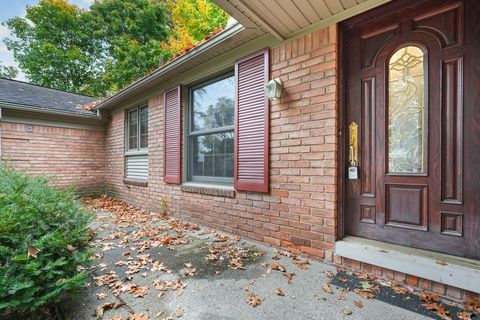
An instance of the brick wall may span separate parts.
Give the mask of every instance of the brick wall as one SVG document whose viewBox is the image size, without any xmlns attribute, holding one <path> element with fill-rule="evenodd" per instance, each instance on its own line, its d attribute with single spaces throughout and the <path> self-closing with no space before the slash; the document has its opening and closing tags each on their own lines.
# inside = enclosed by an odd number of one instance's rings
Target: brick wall
<svg viewBox="0 0 480 320">
<path fill-rule="evenodd" d="M 271 102 L 270 173 L 270 194 L 235 192 L 233 198 L 230 192 L 219 192 L 227 196 L 218 196 L 188 192 L 189 188 L 163 183 L 163 94 L 149 100 L 149 179 L 147 188 L 124 184 L 124 130 L 125 114 L 122 110 L 113 113 L 112 120 L 107 129 L 106 181 L 108 193 L 131 204 L 154 211 L 159 211 L 162 198 L 167 199 L 169 213 L 178 217 L 220 230 L 277 246 L 287 247 L 324 260 L 362 270 L 390 280 L 407 283 L 420 289 L 433 291 L 445 297 L 456 300 L 477 296 L 472 293 L 438 283 L 336 256 L 333 252 L 337 225 L 337 115 L 338 111 L 337 96 L 337 26 L 331 26 L 270 49 L 271 78 L 279 77 L 283 80 L 284 90 L 281 101 Z"/>
<path fill-rule="evenodd" d="M 281 100 L 271 104 L 270 194 L 236 192 L 234 198 L 200 194 L 182 191 L 180 186 L 164 184 L 162 175 L 163 169 L 163 94 L 149 100 L 149 179 L 147 187 L 124 185 L 124 124 L 125 114 L 122 110 L 112 114 L 112 120 L 107 129 L 107 144 L 106 179 L 108 193 L 128 202 L 152 210 L 158 210 L 163 196 L 168 200 L 170 213 L 188 220 L 260 241 L 279 246 L 292 247 L 305 253 L 332 261 L 335 236 L 336 198 L 336 122 L 337 114 L 336 91 L 336 26 L 331 26 L 283 44 L 271 50 L 271 77 L 281 77 L 285 89 Z"/>
<path fill-rule="evenodd" d="M 100 194 L 104 192 L 105 157 L 105 132 L 89 130 L 64 128 L 48 126 L 32 125 L 32 132 L 28 132 L 26 124 L 1 122 L 1 158 L 17 168 L 35 174 L 49 176 L 57 186 L 63 187 L 74 183 L 78 192 L 84 194 Z"/>
</svg>

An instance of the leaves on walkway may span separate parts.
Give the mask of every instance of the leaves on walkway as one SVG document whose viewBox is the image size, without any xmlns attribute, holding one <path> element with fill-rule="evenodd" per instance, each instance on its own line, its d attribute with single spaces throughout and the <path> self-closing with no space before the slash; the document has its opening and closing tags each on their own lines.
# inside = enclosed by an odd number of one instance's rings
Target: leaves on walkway
<svg viewBox="0 0 480 320">
<path fill-rule="evenodd" d="M 329 284 L 325 282 L 322 284 L 322 288 L 324 292 L 331 294 L 333 294 L 333 292 Z"/>
<path fill-rule="evenodd" d="M 281 288 L 277 288 L 275 291 L 275 294 L 279 296 L 285 296 L 285 294 Z"/>
<path fill-rule="evenodd" d="M 177 318 L 183 317 L 184 313 L 185 315 L 185 310 L 182 308 L 180 308 L 176 310 L 175 314 Z"/>
<path fill-rule="evenodd" d="M 363 308 L 363 304 L 362 301 L 357 300 L 355 301 L 354 302 L 355 306 L 357 306 L 359 308 Z"/>
<path fill-rule="evenodd" d="M 246 298 L 246 302 L 253 307 L 258 307 L 256 306 L 261 305 L 262 301 L 262 300 L 258 298 L 255 294 L 251 293 L 249 294 L 248 294 Z"/>
<path fill-rule="evenodd" d="M 109 302 L 111 303 L 106 303 L 101 305 L 97 307 L 95 311 L 95 315 L 97 319 L 102 319 L 104 314 L 104 311 L 110 309 L 117 309 L 123 305 L 125 303 L 121 303 Z"/>
</svg>

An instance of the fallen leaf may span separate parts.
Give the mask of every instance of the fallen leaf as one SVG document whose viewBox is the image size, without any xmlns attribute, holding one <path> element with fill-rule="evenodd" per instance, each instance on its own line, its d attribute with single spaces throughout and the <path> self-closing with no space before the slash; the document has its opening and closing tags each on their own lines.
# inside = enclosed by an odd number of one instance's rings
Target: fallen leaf
<svg viewBox="0 0 480 320">
<path fill-rule="evenodd" d="M 277 288 L 275 291 L 275 294 L 279 296 L 285 296 L 285 294 L 281 288 Z"/>
<path fill-rule="evenodd" d="M 276 270 L 283 272 L 286 272 L 286 268 L 281 264 L 272 264 L 271 267 L 271 269 Z"/>
<path fill-rule="evenodd" d="M 368 290 L 362 290 L 358 288 L 355 288 L 354 291 L 356 293 L 362 297 L 366 299 L 373 299 L 375 296 L 376 295 L 372 292 Z"/>
<path fill-rule="evenodd" d="M 296 263 L 300 269 L 305 270 L 309 269 L 308 268 L 307 265 L 310 264 L 308 260 L 305 261 L 301 263 Z"/>
<path fill-rule="evenodd" d="M 457 313 L 457 317 L 461 320 L 471 320 L 472 313 L 464 312 L 459 312 L 461 313 Z"/>
<path fill-rule="evenodd" d="M 71 251 L 75 251 L 77 248 L 74 246 L 70 244 L 67 244 L 67 250 Z"/>
<path fill-rule="evenodd" d="M 440 301 L 438 295 L 434 294 L 435 293 L 423 292 L 420 297 L 420 299 L 426 302 L 438 302 Z"/>
<path fill-rule="evenodd" d="M 262 300 L 258 298 L 255 294 L 252 293 L 248 295 L 246 299 L 246 302 L 253 307 L 255 307 L 261 304 L 262 302 Z"/>
<path fill-rule="evenodd" d="M 111 318 L 108 319 L 110 320 L 122 320 L 123 319 L 121 315 L 116 315 Z"/>
<path fill-rule="evenodd" d="M 343 283 L 344 283 L 348 282 L 348 278 L 344 277 L 339 277 L 338 280 Z"/>
<path fill-rule="evenodd" d="M 464 306 L 464 308 L 468 311 L 479 313 L 480 313 L 480 300 L 474 300 L 473 299 L 465 301 Z"/>
<path fill-rule="evenodd" d="M 334 276 L 333 272 L 329 271 L 327 271 L 325 272 L 327 277 L 329 278 L 333 278 Z"/>
<path fill-rule="evenodd" d="M 286 272 L 282 274 L 286 277 L 287 277 L 287 280 L 288 284 L 292 284 L 291 283 L 293 279 L 294 274 L 295 275 L 294 273 Z"/>
<path fill-rule="evenodd" d="M 181 308 L 177 309 L 175 313 L 177 317 L 178 318 L 182 317 L 185 313 L 185 310 L 184 309 L 180 307 Z"/>
<path fill-rule="evenodd" d="M 101 300 L 102 299 L 106 298 L 108 295 L 108 293 L 102 292 L 96 294 L 97 298 Z"/>
<path fill-rule="evenodd" d="M 351 310 L 347 308 L 343 308 L 341 312 L 342 314 L 347 315 L 351 315 L 353 313 L 352 310 Z"/>
<path fill-rule="evenodd" d="M 97 319 L 102 319 L 104 314 L 104 311 L 110 309 L 117 309 L 125 303 L 119 303 L 109 302 L 111 303 L 106 303 L 101 305 L 96 308 L 95 315 Z"/>
<path fill-rule="evenodd" d="M 276 255 L 272 257 L 272 260 L 280 260 L 280 257 L 277 255 Z"/>
<path fill-rule="evenodd" d="M 446 266 L 447 264 L 445 261 L 441 260 L 437 260 L 436 262 L 437 264 L 442 266 Z"/>
<path fill-rule="evenodd" d="M 40 250 L 35 247 L 31 245 L 28 245 L 27 252 L 27 256 L 30 257 L 37 258 L 38 253 L 42 250 Z"/>
<path fill-rule="evenodd" d="M 409 291 L 405 288 L 403 288 L 398 285 L 394 283 L 392 286 L 392 288 L 394 291 L 394 292 L 398 294 L 402 294 L 402 295 L 407 293 Z"/>
<path fill-rule="evenodd" d="M 333 294 L 333 292 L 329 284 L 324 282 L 322 285 L 322 288 L 324 292 L 328 293 Z"/>
<path fill-rule="evenodd" d="M 143 314 L 133 314 L 129 316 L 128 320 L 150 320 L 150 318 L 142 313 Z"/>
<path fill-rule="evenodd" d="M 357 300 L 355 301 L 354 302 L 355 306 L 357 306 L 359 308 L 363 308 L 363 304 L 362 301 Z"/>
</svg>

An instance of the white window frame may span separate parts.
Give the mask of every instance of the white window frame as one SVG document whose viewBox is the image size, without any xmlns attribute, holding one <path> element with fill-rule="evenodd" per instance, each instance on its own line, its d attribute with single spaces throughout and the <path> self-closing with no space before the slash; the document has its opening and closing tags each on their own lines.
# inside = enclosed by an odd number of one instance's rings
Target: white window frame
<svg viewBox="0 0 480 320">
<path fill-rule="evenodd" d="M 141 110 L 145 108 L 149 111 L 147 105 L 143 105 L 138 107 L 133 108 L 126 111 L 126 119 L 125 124 L 126 128 L 125 133 L 126 137 L 125 138 L 125 156 L 134 155 L 143 155 L 148 154 L 148 129 L 149 125 L 148 116 L 147 117 L 147 147 L 142 149 L 140 144 L 141 140 L 140 134 L 141 130 L 140 116 Z M 130 115 L 132 111 L 137 111 L 137 148 L 131 149 L 129 145 L 130 141 L 130 125 L 129 119 L 130 121 Z"/>
</svg>

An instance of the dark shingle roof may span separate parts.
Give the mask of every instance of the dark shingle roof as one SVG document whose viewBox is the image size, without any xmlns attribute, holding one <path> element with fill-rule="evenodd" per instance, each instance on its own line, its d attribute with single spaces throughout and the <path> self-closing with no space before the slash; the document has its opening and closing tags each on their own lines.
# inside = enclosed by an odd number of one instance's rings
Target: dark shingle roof
<svg viewBox="0 0 480 320">
<path fill-rule="evenodd" d="M 82 105 L 90 103 L 98 99 L 91 97 L 67 92 L 55 89 L 48 88 L 28 83 L 10 79 L 0 78 L 0 104 L 4 103 L 21 106 L 35 110 L 48 110 L 74 114 L 77 115 L 94 115 L 94 112 L 83 109 Z"/>
</svg>

